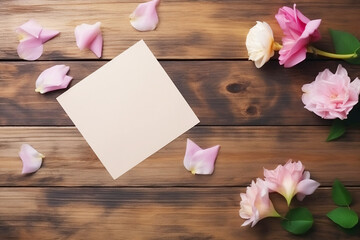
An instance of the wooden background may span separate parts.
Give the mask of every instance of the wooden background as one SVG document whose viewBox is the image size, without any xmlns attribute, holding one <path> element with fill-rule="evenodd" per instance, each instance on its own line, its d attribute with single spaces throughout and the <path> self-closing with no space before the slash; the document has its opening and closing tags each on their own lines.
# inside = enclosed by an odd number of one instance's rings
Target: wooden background
<svg viewBox="0 0 360 240">
<path fill-rule="evenodd" d="M 292 1 L 192 0 L 162 0 L 158 9 L 160 22 L 156 31 L 138 32 L 131 27 L 127 18 L 141 0 L 114 1 L 57 0 L 1 0 L 0 5 L 0 228 L 0 239 L 257 239 L 359 239 L 359 231 L 353 235 L 346 234 L 324 215 L 335 207 L 331 199 L 331 184 L 336 177 L 347 186 L 354 198 L 353 209 L 360 214 L 360 131 L 354 128 L 338 141 L 325 143 L 331 122 L 320 118 L 304 109 L 301 100 L 301 86 L 314 80 L 318 72 L 328 68 L 334 72 L 340 62 L 348 71 L 352 79 L 360 75 L 359 67 L 342 62 L 309 56 L 306 61 L 290 69 L 280 66 L 275 58 L 259 70 L 247 58 L 245 40 L 248 30 L 259 20 L 268 22 L 273 29 L 276 41 L 281 41 L 281 32 L 274 17 L 280 7 L 293 5 Z M 63 90 L 41 95 L 34 92 L 35 80 L 44 69 L 56 64 L 65 64 L 71 67 L 69 74 L 74 77 L 72 86 L 140 39 L 144 39 L 202 122 L 115 181 L 110 176 L 55 99 Z M 302 202 L 293 201 L 294 206 L 308 206 L 315 218 L 314 228 L 304 236 L 294 236 L 281 229 L 279 219 L 264 219 L 253 228 L 240 226 L 244 221 L 238 216 L 240 196 L 252 179 L 262 176 L 263 167 L 272 169 L 290 159 L 302 161 L 321 186 L 317 191 Z M 315 45 L 324 50 L 333 51 L 328 28 L 349 31 L 360 39 L 359 16 L 360 2 L 355 0 L 299 0 L 296 7 L 311 19 L 322 18 L 320 30 L 323 38 Z M 32 62 L 20 60 L 15 52 L 18 42 L 15 28 L 32 18 L 46 28 L 59 30 L 61 34 L 44 45 L 44 53 L 39 60 Z M 220 144 L 221 149 L 213 176 L 194 176 L 185 170 L 182 163 L 188 136 L 204 148 Z M 103 57 L 97 60 L 90 51 L 79 51 L 75 45 L 74 26 L 83 23 L 91 24 L 101 20 L 104 40 Z M 22 165 L 18 153 L 21 143 L 29 143 L 46 156 L 42 167 L 35 175 L 21 176 Z M 274 204 L 285 214 L 284 198 L 272 194 Z"/>
</svg>

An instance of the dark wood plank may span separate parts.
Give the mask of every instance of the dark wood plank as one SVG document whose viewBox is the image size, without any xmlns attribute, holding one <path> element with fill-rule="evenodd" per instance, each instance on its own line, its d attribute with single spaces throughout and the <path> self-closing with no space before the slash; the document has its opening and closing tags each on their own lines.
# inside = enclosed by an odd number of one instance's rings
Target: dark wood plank
<svg viewBox="0 0 360 240">
<path fill-rule="evenodd" d="M 284 69 L 275 62 L 270 62 L 261 69 L 256 69 L 252 62 L 240 61 L 161 61 L 161 63 L 201 121 L 200 125 L 331 125 L 330 121 L 324 120 L 305 109 L 301 99 L 302 92 L 301 88 L 303 84 L 313 81 L 318 73 L 327 68 L 334 72 L 337 66 L 340 62 L 349 72 L 349 76 L 353 79 L 360 74 L 358 67 L 341 62 L 331 61 L 325 61 L 315 62 L 307 61 L 291 69 Z M 73 125 L 71 121 L 56 100 L 57 96 L 65 91 L 61 90 L 43 95 L 34 92 L 36 79 L 41 72 L 47 68 L 56 64 L 67 64 L 71 69 L 69 73 L 74 79 L 71 86 L 87 76 L 101 66 L 107 62 L 95 61 L 76 62 L 71 61 L 67 62 L 0 62 L 0 125 L 41 125 L 45 126 L 54 125 Z"/>
<path fill-rule="evenodd" d="M 314 216 L 315 223 L 313 228 L 307 235 L 300 237 L 292 235 L 281 228 L 280 219 L 265 219 L 259 222 L 254 228 L 239 226 L 244 222 L 238 215 L 240 198 L 239 193 L 246 190 L 242 188 L 208 188 L 204 189 L 192 188 L 67 188 L 0 188 L 0 238 L 5 239 L 146 239 L 221 239 L 226 240 L 237 239 L 358 239 L 359 234 L 354 236 L 346 234 L 326 217 L 326 213 L 336 208 L 331 199 L 331 189 L 318 189 L 313 195 L 306 197 L 301 204 L 294 200 L 295 205 L 308 207 Z M 284 199 L 275 195 L 274 203 L 283 215 L 286 211 Z M 360 188 L 351 188 L 350 190 L 355 200 L 360 198 Z M 359 201 L 355 201 L 351 208 L 359 213 L 360 209 Z"/>
<path fill-rule="evenodd" d="M 110 176 L 77 130 L 73 127 L 62 128 L 58 127 L 45 128 L 13 127 L 0 127 L 0 186 L 205 186 L 246 186 L 250 180 L 263 175 L 263 167 L 273 169 L 279 164 L 284 164 L 288 159 L 301 160 L 312 175 L 312 178 L 318 181 L 324 186 L 331 186 L 334 179 L 339 178 L 348 186 L 360 186 L 360 178 L 359 174 L 360 164 L 360 130 L 352 130 L 344 137 L 338 141 L 328 143 L 324 141 L 328 133 L 329 127 L 283 127 L 196 127 L 175 140 L 115 181 Z M 211 176 L 194 176 L 183 167 L 183 159 L 185 151 L 186 141 L 188 137 L 204 148 L 219 144 L 221 148 L 215 167 L 215 173 Z M 21 143 L 29 143 L 46 156 L 43 166 L 36 174 L 29 176 L 21 176 L 22 164 L 18 154 Z"/>
<path fill-rule="evenodd" d="M 137 0 L 127 1 L 98 1 L 68 0 L 60 1 L 52 0 L 48 1 L 36 0 L 29 1 L 23 0 L 1 0 L 0 18 L 0 45 L 2 49 L 0 53 L 0 59 L 18 59 L 16 48 L 18 40 L 14 29 L 31 18 L 35 19 L 45 27 L 61 31 L 61 35 L 46 43 L 44 53 L 41 59 L 60 59 L 95 58 L 91 52 L 78 50 L 75 43 L 74 30 L 75 26 L 82 23 L 94 23 L 101 20 L 104 39 L 104 58 L 111 59 L 140 39 L 145 39 L 158 58 L 179 59 L 202 59 L 215 58 L 222 59 L 247 58 L 247 52 L 244 44 L 247 33 L 257 20 L 268 22 L 272 27 L 277 41 L 281 41 L 282 33 L 274 17 L 280 7 L 285 5 L 291 7 L 293 2 L 285 0 L 268 1 L 262 0 L 253 4 L 249 1 L 238 1 L 232 0 L 220 1 L 214 0 L 206 1 L 162 1 L 159 8 L 160 23 L 156 31 L 141 33 L 133 29 L 129 23 L 128 16 L 141 1 Z M 334 1 L 320 0 L 315 1 L 305 0 L 296 1 L 298 7 L 305 15 L 311 19 L 321 18 L 323 20 L 320 28 L 323 38 L 317 45 L 322 48 L 330 50 L 332 45 L 328 31 L 328 27 L 351 32 L 359 38 L 360 30 L 357 26 L 360 2 L 352 0 L 338 0 Z M 339 21 L 339 13 L 341 13 L 341 18 Z"/>
</svg>

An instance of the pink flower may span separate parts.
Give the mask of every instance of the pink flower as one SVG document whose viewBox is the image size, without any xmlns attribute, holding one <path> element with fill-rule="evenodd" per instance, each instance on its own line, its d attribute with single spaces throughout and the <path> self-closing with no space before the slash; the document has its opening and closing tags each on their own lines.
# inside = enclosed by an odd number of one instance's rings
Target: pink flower
<svg viewBox="0 0 360 240">
<path fill-rule="evenodd" d="M 253 180 L 250 186 L 247 187 L 246 194 L 242 193 L 240 195 L 241 198 L 239 216 L 244 219 L 248 219 L 241 225 L 244 226 L 248 225 L 252 223 L 251 228 L 259 221 L 264 218 L 269 217 L 278 217 L 280 216 L 276 211 L 269 197 L 269 192 L 266 186 L 264 181 L 258 178 L 255 183 Z"/>
<path fill-rule="evenodd" d="M 42 94 L 47 92 L 56 90 L 66 88 L 72 79 L 72 77 L 66 75 L 70 68 L 68 66 L 62 65 L 56 65 L 54 66 L 49 68 L 45 70 L 41 73 L 36 81 L 36 87 L 35 91 L 40 93 Z"/>
<path fill-rule="evenodd" d="M 302 100 L 305 105 L 305 108 L 323 118 L 328 119 L 333 119 L 338 118 L 342 120 L 347 118 L 348 114 L 351 110 L 358 102 L 360 90 L 360 80 L 357 78 L 351 82 L 350 78 L 348 76 L 346 69 L 339 65 L 335 74 L 334 74 L 327 69 L 317 75 L 316 79 L 312 83 L 303 85 L 302 90 L 304 93 L 302 96 Z"/>
<path fill-rule="evenodd" d="M 149 31 L 154 30 L 157 26 L 159 20 L 158 17 L 157 13 L 156 8 L 160 1 L 161 0 L 153 0 L 148 2 L 139 4 L 132 14 L 129 16 L 131 25 L 137 30 L 140 31 Z"/>
<path fill-rule="evenodd" d="M 303 165 L 300 161 L 293 163 L 291 159 L 283 166 L 279 164 L 275 170 L 270 170 L 264 169 L 265 183 L 271 192 L 277 192 L 284 196 L 289 206 L 291 201 L 296 194 L 298 200 L 302 201 L 305 195 L 309 195 L 313 193 L 317 189 L 320 184 L 314 180 L 310 179 L 310 173 L 307 171 L 304 172 L 305 167 Z"/>
<path fill-rule="evenodd" d="M 205 175 L 212 174 L 214 170 L 214 167 L 215 161 L 217 157 L 220 146 L 218 145 L 215 146 L 207 149 L 201 149 L 199 146 L 189 139 L 187 139 L 186 154 L 185 152 L 184 163 L 185 168 L 193 174 L 203 174 Z"/>
<path fill-rule="evenodd" d="M 99 22 L 96 23 L 92 25 L 87 24 L 83 24 L 76 26 L 75 31 L 76 42 L 79 49 L 81 50 L 85 49 L 89 49 L 99 58 L 100 58 L 102 54 L 103 40 L 100 28 L 101 23 Z"/>
<path fill-rule="evenodd" d="M 20 157 L 23 163 L 23 165 L 22 174 L 26 174 L 35 172 L 41 167 L 42 161 L 42 160 L 45 156 L 42 154 L 36 151 L 31 145 L 27 144 L 22 144 L 19 154 Z"/>
<path fill-rule="evenodd" d="M 25 60 L 36 60 L 42 55 L 43 51 L 43 43 L 44 43 L 59 34 L 59 32 L 53 30 L 43 29 L 42 26 L 33 20 L 29 20 L 29 21 L 25 23 L 16 29 L 16 31 L 19 35 L 20 42 L 17 48 L 17 50 L 19 57 Z"/>
<path fill-rule="evenodd" d="M 280 65 L 284 65 L 284 67 L 291 67 L 297 64 L 302 61 L 306 58 L 307 46 L 310 42 L 318 41 L 321 37 L 319 31 L 317 30 L 321 22 L 321 19 L 313 20 L 311 21 L 306 17 L 298 10 L 296 8 L 296 3 L 292 9 L 288 7 L 284 7 L 280 8 L 278 12 L 275 16 L 279 24 L 285 35 L 282 40 L 283 46 L 279 53 L 280 54 L 279 59 Z"/>
</svg>

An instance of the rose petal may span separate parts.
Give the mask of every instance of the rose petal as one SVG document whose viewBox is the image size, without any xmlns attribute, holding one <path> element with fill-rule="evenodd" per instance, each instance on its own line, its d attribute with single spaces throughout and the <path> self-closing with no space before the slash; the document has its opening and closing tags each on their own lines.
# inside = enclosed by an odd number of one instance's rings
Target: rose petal
<svg viewBox="0 0 360 240">
<path fill-rule="evenodd" d="M 90 50 L 99 58 L 101 57 L 102 53 L 103 39 L 101 34 L 99 34 L 95 39 L 90 46 Z"/>
<path fill-rule="evenodd" d="M 184 163 L 185 168 L 189 171 L 191 171 L 190 167 L 191 161 L 194 155 L 197 151 L 202 150 L 199 146 L 189 139 L 187 139 L 186 154 L 185 152 Z"/>
<path fill-rule="evenodd" d="M 16 29 L 16 32 L 21 35 L 19 36 L 20 42 L 17 48 L 17 50 L 19 57 L 25 60 L 36 60 L 42 55 L 43 51 L 43 43 L 44 43 L 58 34 L 60 32 L 52 30 L 44 29 L 43 30 L 42 26 L 33 20 L 29 20 L 29 21 L 25 23 Z"/>
<path fill-rule="evenodd" d="M 17 52 L 20 58 L 24 59 L 25 60 L 35 60 L 39 58 L 42 55 L 43 51 L 43 45 L 41 40 L 36 38 L 30 38 L 26 40 L 20 42 L 17 48 Z"/>
<path fill-rule="evenodd" d="M 31 19 L 30 20 L 19 27 L 18 27 L 16 31 L 20 34 L 23 35 L 30 36 L 35 38 L 39 38 L 41 31 L 43 30 L 42 26 L 35 21 Z"/>
<path fill-rule="evenodd" d="M 136 30 L 141 31 L 149 31 L 154 30 L 157 26 L 159 20 L 158 17 L 157 13 L 156 8 L 160 1 L 161 0 L 153 0 L 148 2 L 139 4 L 132 14 L 130 16 L 130 22 L 131 24 Z"/>
<path fill-rule="evenodd" d="M 36 81 L 36 87 L 35 91 L 40 93 L 42 94 L 47 92 L 56 90 L 66 88 L 72 79 L 72 77 L 66 75 L 70 68 L 68 66 L 62 65 L 56 65 L 54 66 L 49 68 L 45 70 L 41 73 Z"/>
<path fill-rule="evenodd" d="M 207 149 L 202 149 L 189 139 L 188 139 L 187 143 L 187 147 L 184 159 L 184 165 L 187 170 L 191 171 L 192 174 L 203 174 L 205 175 L 212 174 L 214 170 L 214 166 L 220 146 L 218 145 L 215 146 Z"/>
<path fill-rule="evenodd" d="M 78 25 L 75 29 L 75 33 L 76 41 L 77 45 L 80 50 L 87 49 L 89 49 L 95 53 L 97 57 L 101 57 L 102 53 L 102 46 L 103 42 L 100 27 L 101 24 L 102 23 L 98 22 L 92 25 L 86 24 L 84 24 Z"/>
<path fill-rule="evenodd" d="M 42 154 L 36 151 L 33 147 L 28 144 L 22 144 L 19 154 L 20 157 L 23 163 L 23 165 L 22 174 L 26 174 L 35 172 L 41 167 L 42 161 L 42 160 L 45 156 Z"/>
<path fill-rule="evenodd" d="M 43 29 L 40 34 L 40 37 L 39 38 L 41 39 L 42 43 L 44 43 L 51 39 L 59 34 L 59 31 L 46 29 Z"/>
</svg>

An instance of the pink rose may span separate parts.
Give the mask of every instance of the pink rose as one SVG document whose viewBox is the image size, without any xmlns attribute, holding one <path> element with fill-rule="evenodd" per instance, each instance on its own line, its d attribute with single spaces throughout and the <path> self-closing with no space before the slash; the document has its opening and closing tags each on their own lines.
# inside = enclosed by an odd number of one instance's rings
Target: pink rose
<svg viewBox="0 0 360 240">
<path fill-rule="evenodd" d="M 284 196 L 289 206 L 293 196 L 297 195 L 298 200 L 302 201 L 304 197 L 313 193 L 317 188 L 320 184 L 314 180 L 310 179 L 310 173 L 307 171 L 303 172 L 305 168 L 300 161 L 294 163 L 290 159 L 284 166 L 280 165 L 274 170 L 270 170 L 264 169 L 265 185 L 269 188 L 270 192 L 277 192 Z"/>
<path fill-rule="evenodd" d="M 280 8 L 278 12 L 275 16 L 280 26 L 283 31 L 285 36 L 282 38 L 283 46 L 279 53 L 279 63 L 287 68 L 295 65 L 302 61 L 306 58 L 307 46 L 310 42 L 318 41 L 321 37 L 319 31 L 317 30 L 321 22 L 321 19 L 313 20 L 311 21 L 306 17 L 298 10 L 296 8 L 296 3 L 292 9 L 288 7 L 284 7 Z"/>
<path fill-rule="evenodd" d="M 339 64 L 336 73 L 334 74 L 327 69 L 317 75 L 316 79 L 312 83 L 303 85 L 302 90 L 303 91 L 302 100 L 305 105 L 305 108 L 323 118 L 328 119 L 333 119 L 338 118 L 342 120 L 347 118 L 348 114 L 351 110 L 358 102 L 360 90 L 360 80 L 357 78 L 351 82 L 346 70 Z"/>
<path fill-rule="evenodd" d="M 239 213 L 240 217 L 247 220 L 241 225 L 244 226 L 248 225 L 252 222 L 252 227 L 259 221 L 264 218 L 269 217 L 279 217 L 280 215 L 276 212 L 270 199 L 269 198 L 269 194 L 268 189 L 265 184 L 264 181 L 258 178 L 255 183 L 253 180 L 250 186 L 247 187 L 246 194 L 242 193 L 240 194 L 241 198 L 240 207 L 241 207 Z"/>
</svg>

